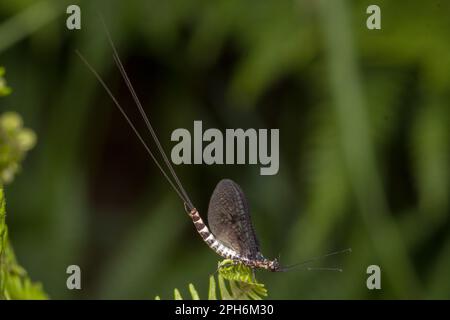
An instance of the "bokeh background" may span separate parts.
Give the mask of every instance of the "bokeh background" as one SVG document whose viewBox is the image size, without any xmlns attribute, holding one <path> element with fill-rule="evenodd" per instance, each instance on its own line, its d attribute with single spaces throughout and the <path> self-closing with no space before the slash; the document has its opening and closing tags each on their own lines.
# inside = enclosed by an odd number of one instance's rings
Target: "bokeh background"
<svg viewBox="0 0 450 320">
<path fill-rule="evenodd" d="M 1 111 L 17 111 L 38 136 L 37 144 L 22 165 L 22 172 L 5 188 L 10 234 L 18 259 L 34 280 L 41 281 L 51 298 L 125 298 L 151 299 L 158 294 L 168 299 L 176 286 L 185 294 L 188 282 L 194 282 L 201 296 L 206 297 L 208 276 L 215 271 L 218 257 L 202 243 L 180 202 L 98 83 L 73 52 L 78 48 L 101 73 L 142 131 L 144 127 L 115 65 L 97 14 L 102 13 L 136 89 L 167 152 L 174 146 L 169 136 L 175 128 L 192 128 L 194 120 L 202 120 L 205 128 L 280 128 L 280 170 L 276 176 L 259 176 L 259 165 L 182 165 L 175 168 L 198 209 L 206 216 L 209 198 L 217 182 L 227 176 L 240 184 L 249 198 L 253 220 L 264 254 L 289 264 L 351 246 L 353 253 L 324 260 L 315 266 L 343 266 L 343 273 L 298 270 L 286 273 L 257 272 L 258 279 L 267 285 L 270 299 L 327 299 L 450 298 L 449 165 L 450 48 L 450 2 L 444 1 L 278 1 L 197 0 L 147 1 L 47 1 L 17 0 L 0 2 L 0 64 L 6 68 L 6 78 L 14 93 L 0 101 Z M 66 6 L 75 3 L 82 7 L 82 30 L 70 31 L 65 28 Z M 77 263 L 82 269 L 82 291 L 69 291 L 66 287 L 66 266 Z M 366 29 L 366 7 L 378 3 L 382 12 L 382 31 Z M 382 291 L 366 289 L 366 268 L 375 263 L 382 269 Z"/>
</svg>

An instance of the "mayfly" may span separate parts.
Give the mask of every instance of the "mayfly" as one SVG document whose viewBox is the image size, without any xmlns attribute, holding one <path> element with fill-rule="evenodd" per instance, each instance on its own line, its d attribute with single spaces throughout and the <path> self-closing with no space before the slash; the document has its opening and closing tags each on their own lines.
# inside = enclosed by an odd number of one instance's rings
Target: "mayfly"
<svg viewBox="0 0 450 320">
<path fill-rule="evenodd" d="M 247 200 L 240 186 L 230 179 L 223 179 L 217 185 L 211 197 L 208 210 L 209 229 L 196 209 L 175 172 L 146 114 L 124 67 L 115 46 L 103 20 L 103 26 L 113 53 L 113 58 L 146 125 L 162 157 L 167 169 L 164 169 L 118 101 L 102 78 L 81 53 L 76 49 L 77 55 L 98 80 L 112 100 L 150 156 L 183 203 L 186 211 L 192 220 L 197 231 L 206 244 L 219 255 L 236 263 L 241 263 L 253 269 L 259 268 L 275 272 L 285 271 L 295 267 L 305 265 L 322 258 L 341 253 L 350 251 L 350 249 L 335 252 L 297 264 L 286 267 L 282 267 L 277 259 L 270 260 L 263 256 L 252 224 Z M 343 271 L 337 268 L 314 268 L 324 270 Z"/>
</svg>

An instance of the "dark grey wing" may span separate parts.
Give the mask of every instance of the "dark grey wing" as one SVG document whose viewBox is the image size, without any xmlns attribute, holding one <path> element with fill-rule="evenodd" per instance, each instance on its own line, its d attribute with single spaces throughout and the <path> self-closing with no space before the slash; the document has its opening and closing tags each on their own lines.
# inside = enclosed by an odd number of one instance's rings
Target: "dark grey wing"
<svg viewBox="0 0 450 320">
<path fill-rule="evenodd" d="M 255 234 L 251 219 L 247 200 L 241 188 L 234 181 L 227 179 L 223 179 L 217 185 L 211 197 L 208 210 L 208 221 L 210 229 L 217 239 L 234 250 L 241 255 L 250 259 L 255 259 L 259 253 L 259 244 Z"/>
</svg>

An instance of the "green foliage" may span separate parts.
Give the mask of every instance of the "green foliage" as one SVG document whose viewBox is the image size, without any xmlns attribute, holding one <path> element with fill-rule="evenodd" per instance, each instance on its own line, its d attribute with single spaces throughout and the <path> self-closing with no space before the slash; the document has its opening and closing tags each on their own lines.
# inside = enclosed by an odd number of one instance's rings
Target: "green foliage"
<svg viewBox="0 0 450 320">
<path fill-rule="evenodd" d="M 26 271 L 19 265 L 17 261 L 8 237 L 8 229 L 6 223 L 6 207 L 3 189 L 3 182 L 11 182 L 20 165 L 20 163 L 26 152 L 34 146 L 35 142 L 35 135 L 31 130 L 23 128 L 20 116 L 14 113 L 4 113 L 0 118 L 0 299 L 46 299 L 47 297 L 42 288 L 41 284 L 32 282 L 28 276 Z M 0 93 L 8 93 L 8 90 L 2 89 L 2 79 L 0 78 Z M 3 75 L 3 69 L 0 68 L 0 77 Z"/>
<path fill-rule="evenodd" d="M 6 82 L 4 78 L 5 70 L 3 67 L 0 67 L 0 97 L 5 96 L 11 93 L 11 88 L 9 88 L 6 84 Z"/>
<path fill-rule="evenodd" d="M 101 1 L 81 0 L 84 30 L 62 37 L 63 20 L 52 20 L 58 14 L 65 15 L 57 0 L 34 7 L 15 6 L 15 1 L 0 1 L 0 50 L 17 80 L 14 88 L 17 105 L 25 119 L 37 124 L 39 139 L 46 142 L 34 154 L 36 162 L 25 171 L 31 178 L 17 180 L 7 202 L 15 214 L 28 215 L 39 222 L 30 227 L 18 224 L 17 239 L 32 268 L 55 298 L 68 298 L 72 293 L 61 286 L 65 273 L 55 273 L 73 260 L 88 257 L 98 277 L 92 277 L 87 290 L 82 291 L 83 298 L 146 298 L 150 289 L 163 290 L 169 278 L 177 285 L 187 277 L 199 279 L 211 263 L 206 250 L 180 212 L 175 198 L 161 177 L 148 173 L 144 157 L 133 140 L 99 85 L 85 72 L 70 47 L 86 53 L 130 112 L 134 109 L 120 81 L 103 34 L 88 31 L 99 30 L 98 7 L 107 8 L 104 14 L 118 48 L 165 148 L 171 148 L 170 133 L 174 128 L 189 127 L 193 119 L 203 119 L 207 128 L 280 128 L 280 172 L 274 177 L 261 177 L 252 166 L 183 166 L 176 168 L 197 206 L 206 208 L 214 184 L 222 177 L 233 178 L 244 188 L 250 203 L 254 224 L 265 255 L 283 254 L 283 261 L 294 262 L 343 247 L 353 247 L 355 253 L 324 264 L 342 266 L 346 272 L 335 274 L 316 272 L 292 272 L 262 275 L 273 299 L 297 299 L 450 298 L 450 235 L 447 230 L 450 210 L 450 133 L 449 129 L 450 1 L 434 0 L 381 1 L 382 30 L 368 30 L 365 26 L 367 1 L 245 1 L 229 0 L 203 1 L 169 0 Z M 365 267 L 378 263 L 383 269 L 383 288 L 381 293 L 365 289 Z M 182 243 L 189 240 L 189 258 Z M 92 254 L 93 247 L 106 254 Z M 28 239 L 40 239 L 39 246 Z M 34 258 L 39 247 L 39 260 Z"/>
<path fill-rule="evenodd" d="M 218 263 L 218 275 L 217 277 L 220 296 L 222 300 L 259 300 L 267 296 L 267 291 L 262 283 L 258 283 L 254 278 L 252 269 L 240 263 L 234 263 L 232 260 L 226 259 Z M 210 275 L 209 282 L 208 300 L 217 300 L 216 287 L 216 281 L 214 275 Z M 188 288 L 189 288 L 190 295 L 193 300 L 199 300 L 200 298 L 194 285 L 190 283 Z M 183 300 L 182 296 L 179 290 L 175 287 L 174 292 L 174 300 Z M 155 299 L 160 300 L 160 296 L 156 296 Z M 228 284 L 224 281 L 227 280 Z"/>
<path fill-rule="evenodd" d="M 6 217 L 5 202 L 3 188 L 0 186 L 0 299 L 46 299 L 47 297 L 42 288 L 41 284 L 32 282 L 28 276 L 26 271 L 18 264 L 10 243 L 8 237 L 8 231 L 6 223 Z"/>
<path fill-rule="evenodd" d="M 219 274 L 218 278 L 219 282 L 219 288 L 221 293 L 222 299 L 244 300 L 249 299 L 259 300 L 263 297 L 267 297 L 267 291 L 262 283 L 257 282 L 253 270 L 249 267 L 241 263 L 237 263 L 232 260 L 226 259 L 218 263 L 218 270 Z M 223 280 L 225 279 L 229 281 L 230 291 L 228 291 Z"/>
<path fill-rule="evenodd" d="M 36 140 L 36 136 L 32 130 L 23 127 L 22 120 L 19 114 L 12 112 L 6 112 L 0 116 L 0 181 L 3 183 L 9 183 L 13 180 L 14 176 L 20 169 L 20 164 L 28 150 L 29 151 L 35 144 Z"/>
</svg>

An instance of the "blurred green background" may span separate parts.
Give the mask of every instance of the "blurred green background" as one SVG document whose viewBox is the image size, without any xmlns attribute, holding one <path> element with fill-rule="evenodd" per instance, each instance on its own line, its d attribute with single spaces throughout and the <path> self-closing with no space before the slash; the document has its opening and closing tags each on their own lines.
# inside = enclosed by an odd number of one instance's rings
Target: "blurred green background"
<svg viewBox="0 0 450 320">
<path fill-rule="evenodd" d="M 249 198 L 253 221 L 264 255 L 272 258 L 281 255 L 281 263 L 289 264 L 351 246 L 353 253 L 321 261 L 317 266 L 343 266 L 343 273 L 298 270 L 285 273 L 257 272 L 257 278 L 267 285 L 270 299 L 325 299 L 450 298 L 449 140 L 450 72 L 450 1 L 278 1 L 197 0 L 147 1 L 46 1 L 18 0 L 0 2 L 0 64 L 6 68 L 6 78 L 14 93 L 0 100 L 0 111 L 12 110 L 21 114 L 27 127 L 34 129 L 39 140 L 23 164 L 22 172 L 5 188 L 10 234 L 18 259 L 34 280 L 41 281 L 51 298 L 128 298 L 151 299 L 157 294 L 169 298 L 174 287 L 185 288 L 192 281 L 204 298 L 209 274 L 214 273 L 218 258 L 200 239 L 182 205 L 98 83 L 73 52 L 78 48 L 103 76 L 136 122 L 140 118 L 115 65 L 97 14 L 102 12 L 134 85 L 167 152 L 173 147 L 169 134 L 176 128 L 192 129 L 194 119 L 203 121 L 204 128 L 280 128 L 280 170 L 276 176 L 261 176 L 257 165 L 222 166 L 184 165 L 175 168 L 198 209 L 206 217 L 209 198 L 217 182 L 227 176 L 240 184 Z M 80 4 L 82 12 L 82 30 L 69 32 L 65 26 L 67 4 Z M 82 291 L 69 291 L 66 287 L 66 266 L 77 263 L 82 269 Z M 382 269 L 382 291 L 366 289 L 366 268 L 375 263 Z M 366 7 L 378 3 L 382 13 L 382 31 L 366 29 Z"/>
</svg>

